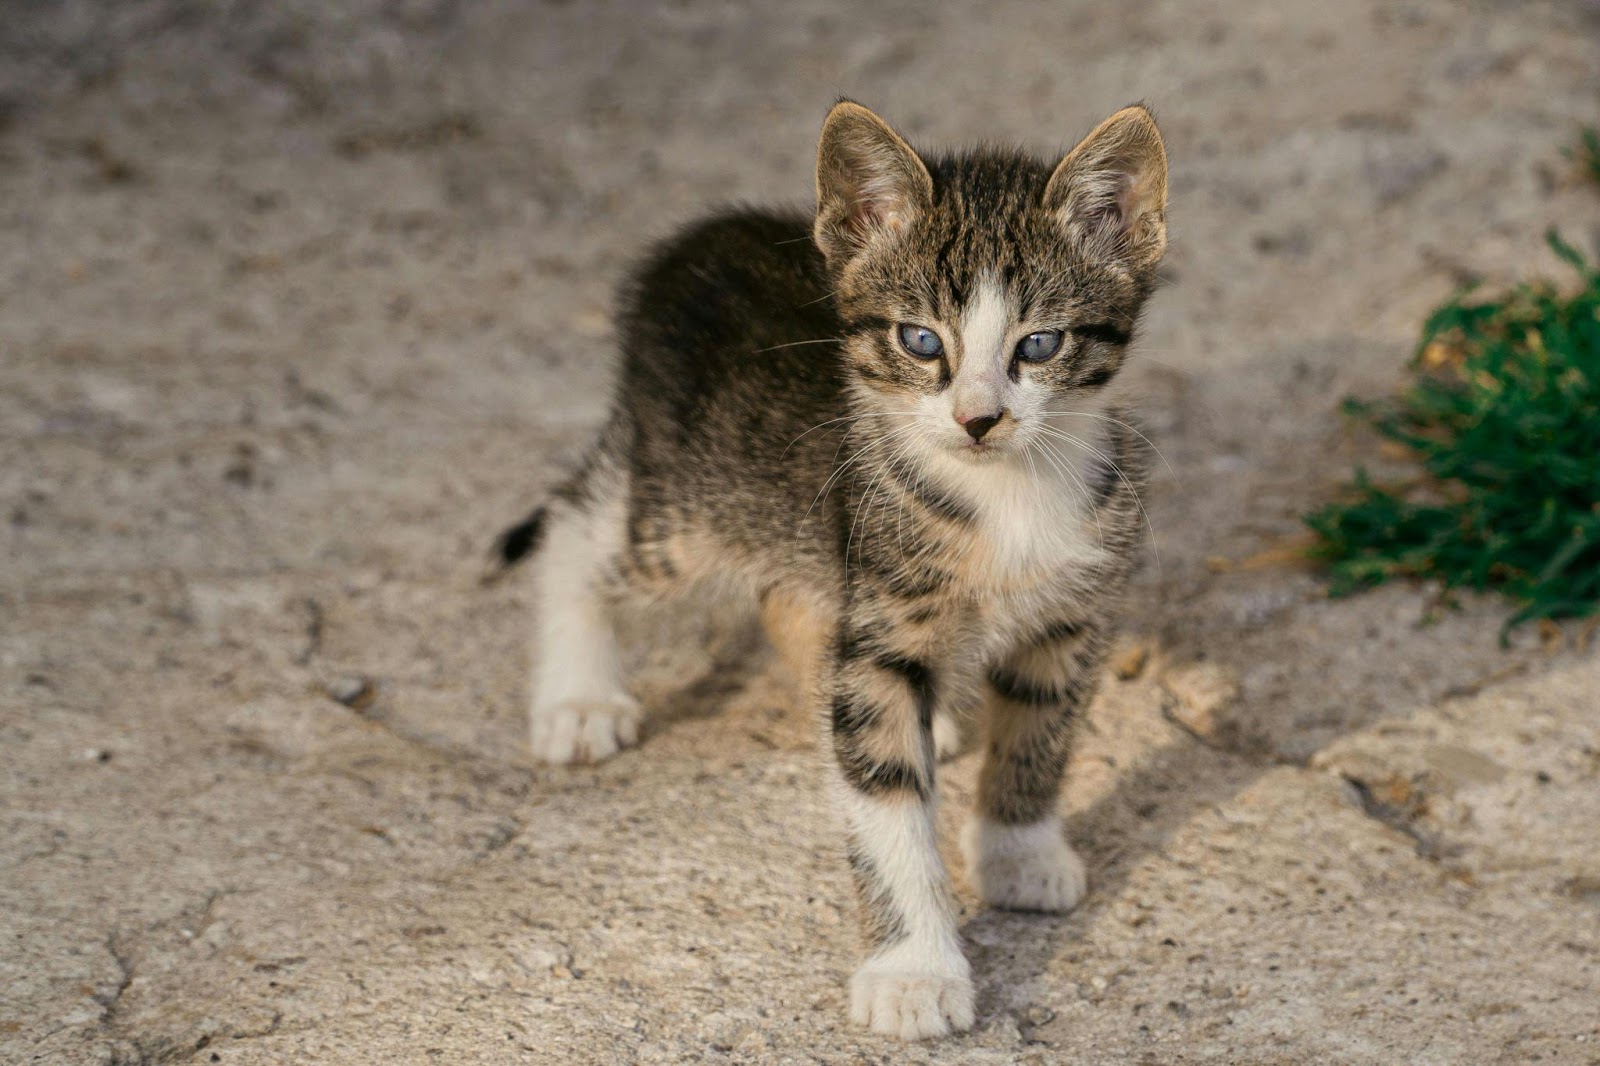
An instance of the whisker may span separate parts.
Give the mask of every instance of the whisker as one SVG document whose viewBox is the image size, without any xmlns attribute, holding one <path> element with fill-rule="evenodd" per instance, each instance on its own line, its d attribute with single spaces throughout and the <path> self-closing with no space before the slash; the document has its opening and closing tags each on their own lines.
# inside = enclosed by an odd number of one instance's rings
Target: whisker
<svg viewBox="0 0 1600 1066">
<path fill-rule="evenodd" d="M 811 433 L 828 426 L 843 422 L 854 422 L 879 413 L 870 411 L 828 420 L 804 431 L 788 443 L 780 456 L 780 462 L 784 459 L 795 443 Z"/>
<path fill-rule="evenodd" d="M 798 305 L 796 309 L 808 307 L 826 301 L 836 295 L 838 289 L 827 292 L 822 296 L 814 300 Z"/>
<path fill-rule="evenodd" d="M 753 355 L 798 346 L 828 343 L 842 343 L 846 338 L 834 337 L 790 342 L 756 350 L 748 354 Z"/>
<path fill-rule="evenodd" d="M 1047 408 L 1044 413 L 1048 416 L 1058 415 L 1096 418 L 1116 424 L 1137 435 L 1160 459 L 1174 479 L 1182 483 L 1175 470 L 1157 446 L 1141 431 L 1134 425 L 1124 421 L 1101 413 L 1078 411 L 1056 410 Z"/>
<path fill-rule="evenodd" d="M 1124 355 L 1125 361 L 1132 360 L 1139 360 L 1161 366 L 1182 373 L 1185 369 L 1177 364 L 1164 360 L 1154 358 L 1142 349 L 1128 352 Z M 1174 350 L 1156 350 L 1163 352 L 1170 352 Z"/>
<path fill-rule="evenodd" d="M 842 463 L 836 466 L 824 483 L 797 525 L 796 537 L 798 535 L 798 527 L 803 525 L 816 505 L 824 498 L 834 484 L 853 463 L 869 450 L 871 446 L 870 442 L 860 449 L 853 453 Z"/>
<path fill-rule="evenodd" d="M 1040 423 L 1038 430 L 1046 434 L 1056 436 L 1091 453 L 1110 466 L 1128 489 L 1142 517 L 1150 535 L 1152 552 L 1157 564 L 1158 572 L 1164 576 L 1164 569 L 1161 562 L 1152 523 L 1145 507 L 1135 487 L 1122 470 L 1111 457 L 1084 441 L 1066 432 Z"/>
<path fill-rule="evenodd" d="M 1045 439 L 1033 442 L 1040 447 L 1041 453 L 1054 468 L 1072 481 L 1083 494 L 1083 499 L 1096 523 L 1101 549 L 1105 546 L 1104 529 L 1099 517 L 1099 512 L 1094 503 L 1094 494 L 1081 474 L 1073 468 L 1071 464 L 1048 447 Z"/>
<path fill-rule="evenodd" d="M 904 497 L 909 494 L 902 488 L 900 494 L 896 497 L 898 510 L 897 521 L 897 536 L 902 562 L 908 561 L 904 541 L 904 520 L 906 509 Z M 891 457 L 891 461 L 898 461 L 906 456 L 916 442 L 912 434 L 911 427 L 906 427 L 906 435 L 898 451 Z M 919 546 L 919 556 L 923 549 Z"/>
<path fill-rule="evenodd" d="M 873 491 L 887 469 L 887 464 L 880 464 L 862 495 L 861 502 L 857 505 L 850 528 L 844 553 L 845 567 L 848 574 L 851 547 L 854 541 L 855 531 L 864 509 L 870 512 L 870 505 Z"/>
<path fill-rule="evenodd" d="M 863 494 L 863 501 L 852 521 L 845 552 L 846 571 L 848 571 L 850 547 L 853 542 L 856 526 L 864 509 L 870 525 L 872 504 L 881 496 L 890 494 L 888 484 L 881 490 L 874 491 L 889 469 L 891 463 L 899 459 L 914 441 L 910 438 L 911 426 L 891 424 L 888 434 L 884 437 L 879 438 L 880 443 L 884 440 L 894 441 L 893 449 L 880 465 L 872 480 Z"/>
<path fill-rule="evenodd" d="M 797 526 L 797 536 L 799 526 L 803 525 L 818 502 L 822 500 L 848 468 L 858 461 L 876 445 L 892 436 L 894 427 L 889 430 L 869 440 L 841 464 L 837 465 L 815 497 Z M 835 453 L 835 459 L 850 438 L 847 433 Z M 875 414 L 883 414 L 883 412 L 871 412 Z"/>
</svg>

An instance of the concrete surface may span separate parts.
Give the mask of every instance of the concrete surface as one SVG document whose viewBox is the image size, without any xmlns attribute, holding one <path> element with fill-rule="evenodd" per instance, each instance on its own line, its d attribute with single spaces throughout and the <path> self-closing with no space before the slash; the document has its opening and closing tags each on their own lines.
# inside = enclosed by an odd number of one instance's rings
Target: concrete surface
<svg viewBox="0 0 1600 1066">
<path fill-rule="evenodd" d="M 1327 602 L 1314 575 L 1282 564 L 1300 515 L 1372 447 L 1346 436 L 1335 402 L 1397 382 L 1423 314 L 1468 275 L 1503 280 L 1554 267 L 1540 236 L 1551 222 L 1587 243 L 1600 223 L 1600 193 L 1575 181 L 1559 150 L 1600 108 L 1600 15 L 1591 3 L 1032 3 L 581 4 L 76 2 L 8 5 L 0 39 L 0 1061 L 22 1063 L 837 1062 L 1600 1063 L 1600 663 L 1578 630 L 1498 648 L 1496 601 L 1442 608 L 1427 587 Z M 1164 466 L 1149 504 L 1156 550 L 1134 590 L 1125 673 L 1096 705 L 1064 806 L 1092 873 L 1091 898 L 1069 918 L 967 912 L 980 998 L 974 1033 L 907 1048 L 845 1026 L 841 990 L 855 954 L 850 898 L 806 720 L 739 617 L 677 611 L 638 622 L 637 656 L 651 715 L 644 746 L 596 769 L 533 768 L 524 756 L 526 586 L 477 584 L 487 542 L 547 485 L 602 412 L 611 284 L 638 245 L 719 200 L 805 200 L 817 125 L 837 92 L 863 99 L 928 144 L 994 138 L 1063 146 L 1120 103 L 1155 104 L 1174 159 L 1173 250 L 1136 365 Z M 970 755 L 945 774 L 951 826 L 973 787 Z"/>
</svg>

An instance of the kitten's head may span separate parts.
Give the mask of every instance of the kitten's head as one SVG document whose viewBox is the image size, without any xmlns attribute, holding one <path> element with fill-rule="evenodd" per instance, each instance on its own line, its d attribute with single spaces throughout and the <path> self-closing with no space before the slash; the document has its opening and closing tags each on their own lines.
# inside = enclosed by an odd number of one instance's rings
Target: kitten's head
<svg viewBox="0 0 1600 1066">
<path fill-rule="evenodd" d="M 859 401 L 909 428 L 922 445 L 975 461 L 1018 453 L 1067 411 L 1088 409 L 1117 372 L 1165 246 L 1166 157 L 1155 121 L 1143 106 L 1127 107 L 1106 119 L 1054 166 L 1018 152 L 987 149 L 925 160 L 870 110 L 846 100 L 833 107 L 822 130 L 817 169 L 818 205 L 814 229 L 846 328 L 846 359 Z"/>
</svg>

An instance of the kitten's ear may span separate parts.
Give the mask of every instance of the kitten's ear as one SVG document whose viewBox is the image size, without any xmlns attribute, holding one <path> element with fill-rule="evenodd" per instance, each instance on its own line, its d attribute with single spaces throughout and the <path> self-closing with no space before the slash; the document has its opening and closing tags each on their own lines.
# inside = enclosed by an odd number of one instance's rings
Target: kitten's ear
<svg viewBox="0 0 1600 1066">
<path fill-rule="evenodd" d="M 841 265 L 877 238 L 903 233 L 917 213 L 930 207 L 934 188 L 926 167 L 910 146 L 871 110 L 848 100 L 837 103 L 827 115 L 821 134 L 816 171 L 817 205 L 814 233 L 816 243 L 831 264 Z"/>
<path fill-rule="evenodd" d="M 1049 179 L 1044 196 L 1045 207 L 1056 211 L 1066 224 L 1092 246 L 1135 267 L 1151 267 L 1159 260 L 1166 246 L 1167 159 L 1162 139 L 1151 113 L 1141 104 L 1121 109 L 1099 125 L 1065 156 Z"/>
</svg>

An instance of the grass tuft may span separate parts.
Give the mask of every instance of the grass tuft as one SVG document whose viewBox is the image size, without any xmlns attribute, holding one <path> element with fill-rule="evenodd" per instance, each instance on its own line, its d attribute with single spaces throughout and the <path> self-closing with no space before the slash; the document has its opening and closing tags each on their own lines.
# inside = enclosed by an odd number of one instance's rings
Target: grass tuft
<svg viewBox="0 0 1600 1066">
<path fill-rule="evenodd" d="M 1463 292 L 1429 316 L 1413 363 L 1414 379 L 1393 399 L 1375 402 L 1345 401 L 1345 411 L 1415 456 L 1423 474 L 1402 484 L 1378 484 L 1359 468 L 1346 497 L 1305 517 L 1318 539 L 1310 554 L 1327 563 L 1332 594 L 1345 594 L 1396 578 L 1436 578 L 1448 588 L 1499 589 L 1518 604 L 1505 629 L 1535 619 L 1590 616 L 1600 613 L 1600 271 L 1552 231 L 1549 245 L 1580 274 L 1577 293 L 1564 294 L 1549 283 L 1524 284 L 1497 298 L 1471 303 Z"/>
<path fill-rule="evenodd" d="M 1564 154 L 1576 164 L 1585 178 L 1596 183 L 1600 183 L 1600 129 L 1593 127 L 1584 127 L 1580 132 L 1577 144 L 1564 150 Z"/>
</svg>

